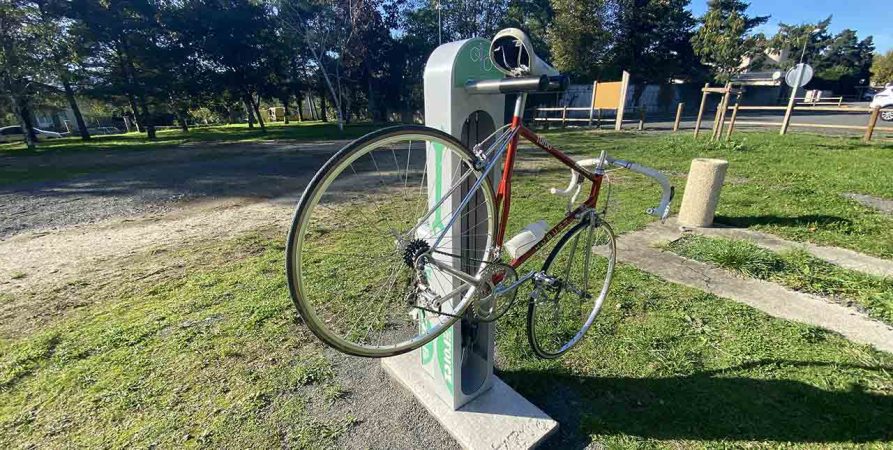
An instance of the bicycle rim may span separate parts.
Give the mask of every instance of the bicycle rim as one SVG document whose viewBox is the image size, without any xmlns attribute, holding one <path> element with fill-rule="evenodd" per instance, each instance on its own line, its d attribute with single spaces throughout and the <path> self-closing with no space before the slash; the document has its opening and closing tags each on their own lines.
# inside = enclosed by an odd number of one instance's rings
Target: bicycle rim
<svg viewBox="0 0 893 450">
<path fill-rule="evenodd" d="M 368 357 L 383 357 L 408 352 L 425 344 L 455 322 L 469 304 L 474 288 L 466 288 L 439 308 L 420 300 L 419 289 L 427 287 L 431 293 L 442 294 L 468 284 L 429 263 L 420 271 L 415 268 L 416 256 L 429 249 L 436 260 L 474 276 L 483 268 L 483 250 L 491 246 L 495 228 L 495 209 L 491 184 L 485 179 L 469 205 L 459 211 L 458 206 L 470 187 L 481 175 L 473 168 L 473 157 L 459 142 L 444 133 L 424 127 L 405 126 L 391 128 L 367 135 L 344 148 L 327 163 L 307 188 L 298 206 L 290 235 L 287 259 L 290 290 L 299 312 L 312 331 L 329 345 L 345 353 Z M 438 248 L 430 249 L 441 231 L 447 231 Z M 462 186 L 452 190 L 452 182 L 468 174 Z M 444 201 L 434 208 L 440 198 Z"/>
<path fill-rule="evenodd" d="M 613 231 L 607 223 L 597 220 L 591 226 L 589 220 L 585 220 L 565 234 L 547 258 L 542 271 L 559 281 L 557 287 L 543 287 L 539 289 L 542 298 L 532 299 L 528 309 L 528 339 L 533 350 L 539 357 L 549 359 L 558 357 L 578 344 L 594 322 L 608 293 L 616 260 L 616 243 Z"/>
</svg>

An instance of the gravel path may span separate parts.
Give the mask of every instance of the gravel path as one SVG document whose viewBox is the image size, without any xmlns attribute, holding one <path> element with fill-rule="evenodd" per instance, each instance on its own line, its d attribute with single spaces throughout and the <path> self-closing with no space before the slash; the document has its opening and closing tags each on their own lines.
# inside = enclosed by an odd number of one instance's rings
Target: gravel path
<svg viewBox="0 0 893 450">
<path fill-rule="evenodd" d="M 90 167 L 100 172 L 65 180 L 0 186 L 0 240 L 25 231 L 50 230 L 114 218 L 135 217 L 172 211 L 187 201 L 199 199 L 220 200 L 239 198 L 267 200 L 279 197 L 296 198 L 315 172 L 344 142 L 322 142 L 324 143 L 218 145 L 189 150 L 177 149 L 129 152 L 118 155 L 107 152 L 96 152 L 74 160 L 68 154 L 56 160 L 30 158 L 16 163 L 47 169 L 58 167 Z M 13 164 L 8 161 L 0 161 L 4 165 Z"/>
</svg>

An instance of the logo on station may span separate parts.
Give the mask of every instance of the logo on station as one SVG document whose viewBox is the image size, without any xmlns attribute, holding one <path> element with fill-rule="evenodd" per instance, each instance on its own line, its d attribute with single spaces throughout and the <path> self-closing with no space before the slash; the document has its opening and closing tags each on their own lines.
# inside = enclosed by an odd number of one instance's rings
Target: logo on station
<svg viewBox="0 0 893 450">
<path fill-rule="evenodd" d="M 488 72 L 492 70 L 494 66 L 488 54 L 490 47 L 484 48 L 485 43 L 481 42 L 470 48 L 469 55 L 472 62 L 476 63 L 480 63 L 482 70 Z M 487 43 L 488 47 L 489 43 Z"/>
</svg>

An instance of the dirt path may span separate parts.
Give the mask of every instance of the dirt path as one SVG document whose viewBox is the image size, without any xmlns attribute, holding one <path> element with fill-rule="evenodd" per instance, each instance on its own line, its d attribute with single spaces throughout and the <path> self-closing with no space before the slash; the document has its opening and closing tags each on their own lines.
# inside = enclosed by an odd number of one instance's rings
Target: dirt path
<svg viewBox="0 0 893 450">
<path fill-rule="evenodd" d="M 292 204 L 288 202 L 255 201 L 250 199 L 234 199 L 232 200 L 201 202 L 182 206 L 174 211 L 162 214 L 152 214 L 135 218 L 112 219 L 93 224 L 77 225 L 53 232 L 41 231 L 22 233 L 0 242 L 0 288 L 7 294 L 65 282 L 86 271 L 115 272 L 117 259 L 157 249 L 169 248 L 199 240 L 233 237 L 262 226 L 276 226 L 285 230 L 292 212 Z"/>
</svg>

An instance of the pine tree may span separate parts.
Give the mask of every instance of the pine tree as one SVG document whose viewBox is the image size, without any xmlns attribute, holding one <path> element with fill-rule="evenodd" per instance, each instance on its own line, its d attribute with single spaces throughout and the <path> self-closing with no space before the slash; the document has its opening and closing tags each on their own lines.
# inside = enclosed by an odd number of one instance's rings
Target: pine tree
<svg viewBox="0 0 893 450">
<path fill-rule="evenodd" d="M 754 55 L 762 51 L 763 46 L 759 35 L 752 35 L 753 29 L 767 21 L 770 16 L 762 16 L 752 17 L 745 14 L 749 4 L 740 0 L 709 0 L 707 12 L 700 19 L 701 25 L 692 39 L 692 43 L 696 54 L 701 57 L 702 62 L 709 66 L 715 78 L 721 82 L 727 81 L 735 74 L 741 72 L 743 58 Z"/>
</svg>

